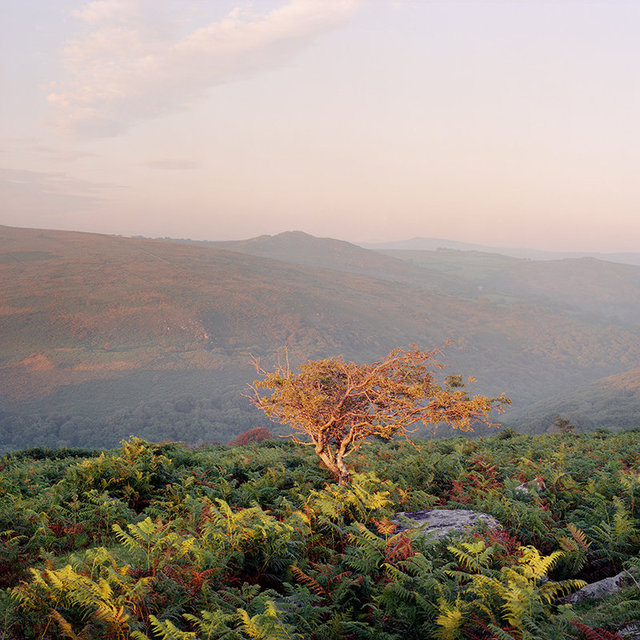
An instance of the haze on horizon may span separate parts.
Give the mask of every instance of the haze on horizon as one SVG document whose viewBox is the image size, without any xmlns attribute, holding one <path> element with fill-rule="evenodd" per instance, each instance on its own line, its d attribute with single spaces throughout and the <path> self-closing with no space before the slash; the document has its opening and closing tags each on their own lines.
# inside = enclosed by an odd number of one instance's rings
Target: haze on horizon
<svg viewBox="0 0 640 640">
<path fill-rule="evenodd" d="M 243 238 L 293 229 L 358 242 L 389 241 L 421 236 L 498 246 L 598 252 L 637 251 L 640 246 L 640 76 L 639 3 L 629 0 L 608 1 L 370 0 L 94 0 L 0 0 L 1 83 L 0 132 L 0 224 L 121 234 L 219 240 Z"/>
</svg>

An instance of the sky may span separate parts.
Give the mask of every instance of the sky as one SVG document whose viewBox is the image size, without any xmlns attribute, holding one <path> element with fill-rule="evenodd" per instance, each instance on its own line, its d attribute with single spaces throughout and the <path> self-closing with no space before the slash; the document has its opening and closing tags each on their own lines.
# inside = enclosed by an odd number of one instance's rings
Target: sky
<svg viewBox="0 0 640 640">
<path fill-rule="evenodd" d="M 0 225 L 157 237 L 230 240 L 294 230 L 361 243 L 432 237 L 499 246 L 578 251 L 640 251 L 640 2 L 633 0 L 157 0 L 0 0 Z"/>
</svg>

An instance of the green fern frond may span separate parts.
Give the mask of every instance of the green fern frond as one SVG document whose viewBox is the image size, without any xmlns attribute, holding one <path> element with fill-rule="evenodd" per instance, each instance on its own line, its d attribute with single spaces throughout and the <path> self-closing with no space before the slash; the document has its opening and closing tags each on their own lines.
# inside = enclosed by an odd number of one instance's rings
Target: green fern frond
<svg viewBox="0 0 640 640">
<path fill-rule="evenodd" d="M 531 588 L 523 588 L 513 584 L 510 584 L 508 589 L 503 594 L 504 603 L 501 607 L 504 613 L 504 616 L 509 625 L 517 629 L 522 629 L 525 617 L 531 613 L 531 603 L 536 600 Z"/>
<path fill-rule="evenodd" d="M 459 546 L 448 546 L 447 548 L 456 558 L 461 565 L 468 571 L 478 571 L 489 566 L 490 559 L 493 551 L 493 547 L 487 547 L 483 539 L 472 543 L 465 542 L 461 542 Z"/>
<path fill-rule="evenodd" d="M 559 582 L 548 582 L 540 587 L 540 595 L 549 603 L 551 603 L 559 597 L 565 596 L 574 591 L 581 589 L 587 584 L 585 581 L 577 579 L 572 579 Z"/>
<path fill-rule="evenodd" d="M 621 542 L 627 539 L 635 530 L 634 522 L 630 514 L 623 501 L 618 497 L 614 495 L 613 500 L 615 511 L 613 521 L 613 531 L 617 542 Z"/>
<path fill-rule="evenodd" d="M 198 629 L 198 634 L 207 640 L 234 640 L 238 637 L 235 630 L 232 626 L 233 621 L 237 618 L 236 614 L 228 614 L 218 609 L 213 611 L 201 611 L 201 619 L 189 614 L 183 614 L 184 618 L 194 624 Z"/>
<path fill-rule="evenodd" d="M 357 544 L 359 540 L 359 536 L 370 542 L 377 543 L 381 540 L 380 537 L 368 529 L 361 523 L 357 522 L 355 526 L 358 532 L 358 536 L 350 533 L 350 539 Z"/>
<path fill-rule="evenodd" d="M 415 593 L 409 589 L 403 584 L 399 582 L 392 582 L 385 585 L 383 593 L 384 599 L 389 600 L 395 603 L 399 600 L 406 603 L 414 603 L 416 599 L 415 597 Z"/>
<path fill-rule="evenodd" d="M 460 600 L 456 600 L 454 604 L 442 600 L 439 605 L 439 612 L 435 621 L 438 627 L 434 635 L 440 640 L 454 640 L 460 637 L 461 629 L 465 618 Z"/>
<path fill-rule="evenodd" d="M 499 627 L 493 624 L 488 624 L 487 627 L 494 635 L 497 640 L 519 640 Z"/>
<path fill-rule="evenodd" d="M 292 633 L 280 618 L 275 603 L 271 600 L 267 599 L 264 603 L 264 612 L 251 617 L 244 608 L 238 608 L 237 613 L 240 619 L 240 625 L 243 632 L 253 639 L 258 640 L 294 640 L 294 638 L 301 638 L 300 634 Z"/>
<path fill-rule="evenodd" d="M 130 535 L 123 530 L 118 524 L 112 524 L 112 530 L 115 534 L 117 538 L 128 550 L 132 550 L 137 548 L 138 544 L 135 538 Z"/>
<path fill-rule="evenodd" d="M 194 640 L 198 637 L 195 632 L 186 632 L 179 629 L 169 620 L 158 620 L 155 616 L 151 615 L 149 617 L 153 631 L 163 639 L 161 640 Z"/>
<path fill-rule="evenodd" d="M 588 550 L 591 543 L 588 539 L 585 533 L 580 529 L 571 523 L 567 523 L 566 527 L 567 527 L 573 538 L 583 549 Z"/>
</svg>

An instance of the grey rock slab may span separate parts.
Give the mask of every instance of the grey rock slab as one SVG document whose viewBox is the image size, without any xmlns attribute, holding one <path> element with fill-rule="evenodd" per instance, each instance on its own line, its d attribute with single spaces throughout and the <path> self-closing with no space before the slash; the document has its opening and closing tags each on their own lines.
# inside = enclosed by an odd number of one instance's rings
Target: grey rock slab
<svg viewBox="0 0 640 640">
<path fill-rule="evenodd" d="M 605 596 L 614 594 L 622 588 L 622 580 L 629 576 L 625 572 L 621 572 L 615 576 L 604 579 L 590 584 L 562 599 L 562 602 L 573 604 L 591 598 L 601 598 Z"/>
<path fill-rule="evenodd" d="M 640 624 L 631 624 L 622 628 L 617 631 L 618 635 L 622 636 L 626 640 L 640 640 Z"/>
<path fill-rule="evenodd" d="M 536 478 L 532 480 L 521 484 L 515 487 L 514 490 L 516 494 L 529 495 L 533 491 L 538 493 L 545 490 L 546 486 L 542 478 Z"/>
<path fill-rule="evenodd" d="M 420 529 L 420 532 L 435 539 L 440 539 L 454 532 L 464 532 L 476 526 L 482 525 L 492 528 L 499 528 L 503 526 L 492 516 L 485 513 L 469 510 L 462 510 L 434 509 L 429 510 L 410 512 L 400 512 L 395 514 L 394 520 L 399 526 L 399 530 L 414 529 Z"/>
</svg>

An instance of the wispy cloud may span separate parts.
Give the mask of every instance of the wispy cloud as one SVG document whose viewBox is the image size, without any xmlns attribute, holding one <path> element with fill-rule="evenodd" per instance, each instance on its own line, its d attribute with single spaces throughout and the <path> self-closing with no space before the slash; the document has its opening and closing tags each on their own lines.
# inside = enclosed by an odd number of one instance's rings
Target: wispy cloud
<svg viewBox="0 0 640 640">
<path fill-rule="evenodd" d="M 99 0 L 86 4 L 75 13 L 84 30 L 83 35 L 67 43 L 64 52 L 65 63 L 73 81 L 59 86 L 53 85 L 47 100 L 57 109 L 57 122 L 62 128 L 81 136 L 112 136 L 120 134 L 138 122 L 187 109 L 189 105 L 205 96 L 209 89 L 223 82 L 252 75 L 281 64 L 308 44 L 315 36 L 339 26 L 351 17 L 366 0 L 290 0 L 278 8 L 263 14 L 237 8 L 219 20 L 180 35 L 176 21 L 170 18 L 168 0 Z"/>
<path fill-rule="evenodd" d="M 40 144 L 38 137 L 5 137 L 0 139 L 0 153 L 6 155 L 15 166 L 24 166 L 15 160 L 19 155 L 24 156 L 39 156 L 48 157 L 51 162 L 73 162 L 80 159 L 85 159 L 91 157 L 98 157 L 97 153 L 81 149 L 65 148 Z"/>
<path fill-rule="evenodd" d="M 58 214 L 90 209 L 104 202 L 113 190 L 124 188 L 117 185 L 79 180 L 60 172 L 43 172 L 0 167 L 0 200 L 3 204 L 3 211 L 7 223 L 20 225 L 22 216 L 26 214 L 38 214 L 38 221 L 43 223 L 47 219 L 55 218 Z"/>
<path fill-rule="evenodd" d="M 143 165 L 149 168 L 162 170 L 181 171 L 190 170 L 198 168 L 198 163 L 191 160 L 169 159 L 155 159 L 143 163 Z"/>
</svg>

